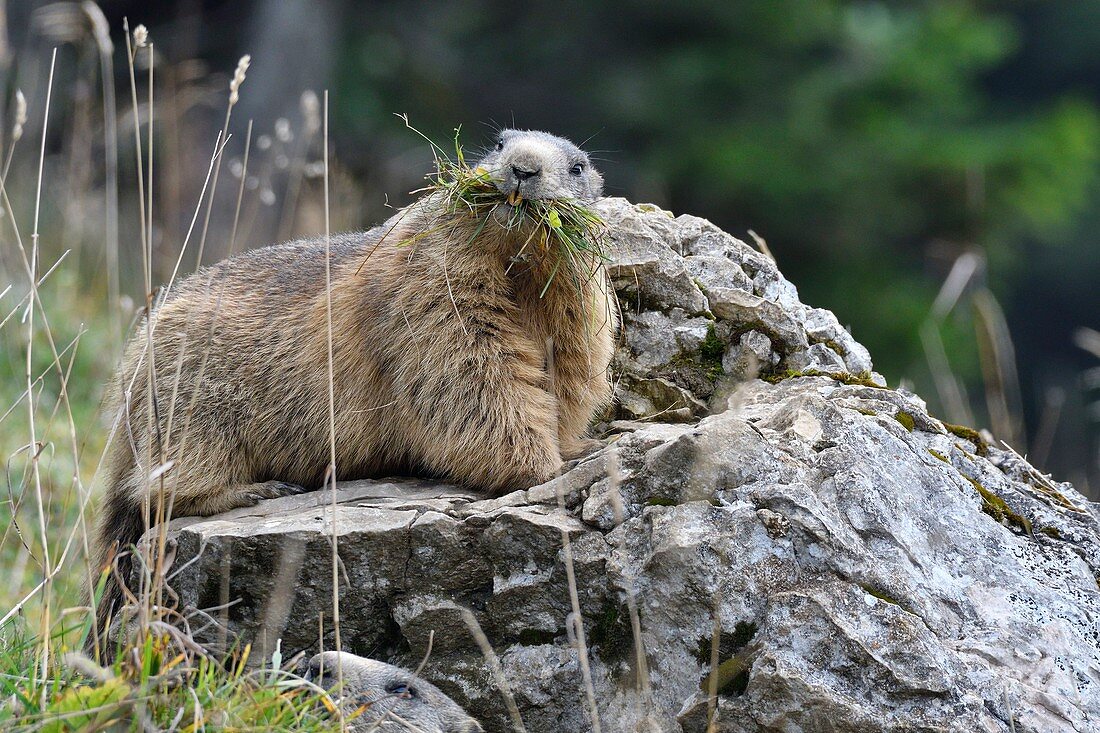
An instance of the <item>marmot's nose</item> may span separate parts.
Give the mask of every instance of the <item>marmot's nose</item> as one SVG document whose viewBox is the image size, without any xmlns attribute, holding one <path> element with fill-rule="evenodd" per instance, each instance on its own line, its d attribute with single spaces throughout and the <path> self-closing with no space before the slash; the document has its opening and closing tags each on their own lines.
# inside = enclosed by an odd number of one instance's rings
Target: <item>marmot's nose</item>
<svg viewBox="0 0 1100 733">
<path fill-rule="evenodd" d="M 541 173 L 541 169 L 533 170 L 527 170 L 513 164 L 512 170 L 517 179 L 521 181 L 537 176 Z"/>
</svg>

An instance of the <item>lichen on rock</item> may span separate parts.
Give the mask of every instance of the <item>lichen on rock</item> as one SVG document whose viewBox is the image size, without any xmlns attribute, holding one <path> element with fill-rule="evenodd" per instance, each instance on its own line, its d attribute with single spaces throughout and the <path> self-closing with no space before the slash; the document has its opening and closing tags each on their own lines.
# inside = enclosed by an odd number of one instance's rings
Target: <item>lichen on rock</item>
<svg viewBox="0 0 1100 733">
<path fill-rule="evenodd" d="M 599 206 L 612 234 L 610 274 L 620 298 L 625 333 L 613 366 L 619 392 L 618 414 L 608 416 L 609 444 L 547 484 L 489 500 L 443 485 L 411 479 L 343 483 L 335 496 L 319 493 L 278 499 L 216 517 L 176 519 L 173 587 L 183 609 L 220 608 L 209 616 L 263 651 L 281 638 L 283 654 L 332 647 L 332 534 L 338 539 L 341 633 L 344 649 L 414 669 L 432 641 L 424 675 L 492 731 L 511 730 L 505 696 L 464 618 L 468 609 L 492 646 L 528 732 L 590 731 L 563 538 L 567 538 L 602 730 L 705 731 L 713 708 L 719 731 L 1088 731 L 1100 728 L 1100 521 L 1096 507 L 1070 486 L 1043 475 L 1011 450 L 936 419 L 915 394 L 886 387 L 866 351 L 828 311 L 806 307 L 769 258 L 701 219 L 607 198 Z M 195 628 L 203 644 L 223 641 L 215 623 Z"/>
</svg>

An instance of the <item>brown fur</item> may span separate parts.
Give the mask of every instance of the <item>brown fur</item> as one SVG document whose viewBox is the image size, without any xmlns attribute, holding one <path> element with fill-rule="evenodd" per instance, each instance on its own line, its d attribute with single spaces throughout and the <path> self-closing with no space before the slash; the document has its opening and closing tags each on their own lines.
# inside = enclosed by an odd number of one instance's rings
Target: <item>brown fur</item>
<svg viewBox="0 0 1100 733">
<path fill-rule="evenodd" d="M 451 481 L 493 494 L 538 484 L 554 476 L 563 461 L 586 450 L 585 431 L 595 411 L 611 397 L 607 373 L 616 321 L 604 271 L 580 282 L 560 272 L 542 299 L 538 296 L 550 275 L 553 261 L 509 263 L 530 230 L 507 231 L 494 215 L 481 231 L 473 217 L 441 213 L 438 200 L 428 197 L 370 232 L 335 236 L 331 241 L 333 362 L 337 475 L 341 480 L 409 473 Z M 151 506 L 155 516 L 160 480 L 150 483 L 147 456 L 152 450 L 153 464 L 174 462 L 162 479 L 174 515 L 211 515 L 289 491 L 288 484 L 315 490 L 322 485 L 329 460 L 329 440 L 324 239 L 261 248 L 202 270 L 176 285 L 153 315 L 158 430 L 148 433 L 146 343 L 143 325 L 128 345 L 114 393 L 122 419 L 109 455 L 106 506 L 99 528 L 98 560 L 105 564 L 113 548 L 128 547 L 142 527 L 141 506 Z M 101 604 L 109 614 L 119 603 L 116 590 Z M 427 230 L 413 245 L 403 240 Z"/>
</svg>

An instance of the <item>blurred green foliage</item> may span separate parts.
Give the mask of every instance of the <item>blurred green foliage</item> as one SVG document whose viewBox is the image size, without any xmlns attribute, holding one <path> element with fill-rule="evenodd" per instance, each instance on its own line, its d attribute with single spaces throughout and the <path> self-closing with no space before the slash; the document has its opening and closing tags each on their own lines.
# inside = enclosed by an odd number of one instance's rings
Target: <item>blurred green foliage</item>
<svg viewBox="0 0 1100 733">
<path fill-rule="evenodd" d="M 391 111 L 408 112 L 414 123 L 445 140 L 450 126 L 493 118 L 500 124 L 543 127 L 584 140 L 602 159 L 611 192 L 655 201 L 679 211 L 703 215 L 736 232 L 752 228 L 767 239 L 785 272 L 799 285 L 807 302 L 833 308 L 871 349 L 880 368 L 892 379 L 912 375 L 923 361 L 917 331 L 953 258 L 969 247 L 981 248 L 990 260 L 990 277 L 1003 295 L 1018 266 L 1022 241 L 1062 237 L 1095 184 L 1100 152 L 1100 113 L 1087 95 L 1062 94 L 1018 100 L 990 91 L 988 80 L 1020 53 L 1022 12 L 1029 5 L 970 2 L 857 2 L 741 0 L 730 2 L 596 4 L 571 0 L 545 7 L 496 2 L 406 4 L 349 13 L 338 71 L 339 126 L 375 140 L 397 139 Z M 976 375 L 970 324 L 948 323 L 944 337 L 962 372 Z"/>
</svg>

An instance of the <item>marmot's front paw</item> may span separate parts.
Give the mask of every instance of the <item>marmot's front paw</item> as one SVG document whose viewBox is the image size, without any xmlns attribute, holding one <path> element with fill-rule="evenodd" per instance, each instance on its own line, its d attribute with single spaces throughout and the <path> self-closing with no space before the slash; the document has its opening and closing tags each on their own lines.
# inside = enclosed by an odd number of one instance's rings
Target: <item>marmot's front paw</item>
<svg viewBox="0 0 1100 733">
<path fill-rule="evenodd" d="M 569 461 L 586 457 L 604 448 L 605 444 L 599 440 L 588 438 L 580 438 L 573 441 L 563 442 L 561 452 L 563 460 Z"/>
<path fill-rule="evenodd" d="M 562 461 L 556 446 L 534 445 L 527 446 L 517 445 L 513 454 L 515 461 L 512 466 L 502 466 L 488 488 L 493 496 L 499 496 L 514 491 L 526 489 L 546 482 L 557 476 L 561 469 Z"/>
<path fill-rule="evenodd" d="M 310 490 L 300 485 L 287 482 L 273 480 L 238 487 L 233 494 L 233 502 L 237 508 L 255 506 L 259 501 L 304 493 Z"/>
<path fill-rule="evenodd" d="M 528 477 L 521 479 L 522 488 L 528 488 L 539 485 L 551 480 L 559 475 L 561 471 L 562 464 L 562 460 L 557 460 L 552 463 L 547 464 L 538 470 L 531 473 Z"/>
</svg>

